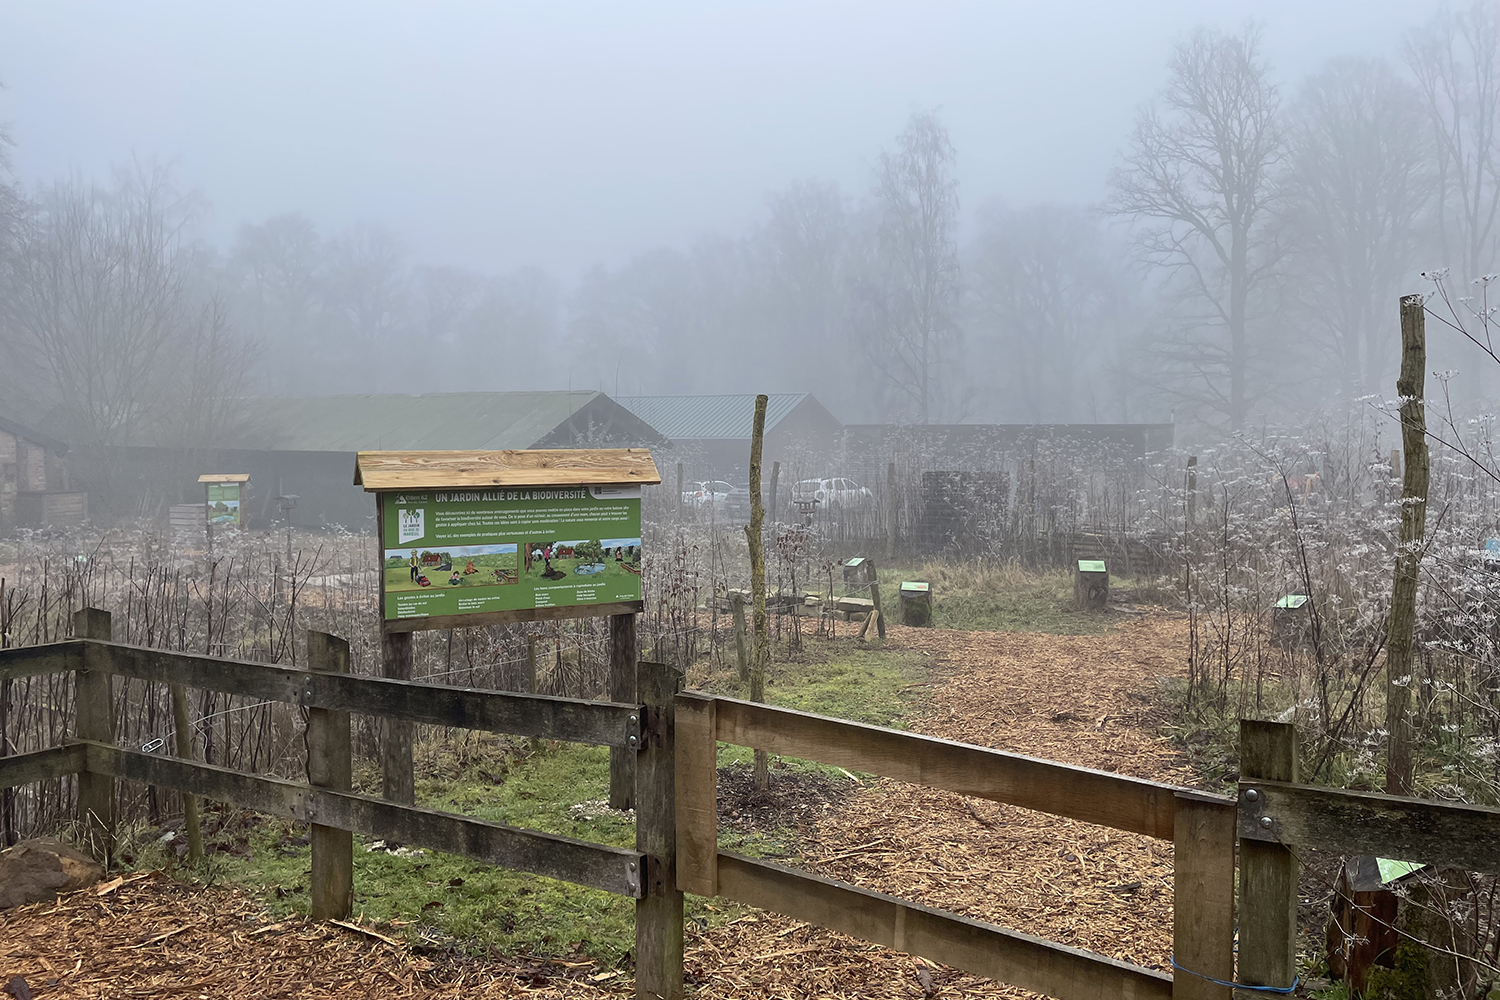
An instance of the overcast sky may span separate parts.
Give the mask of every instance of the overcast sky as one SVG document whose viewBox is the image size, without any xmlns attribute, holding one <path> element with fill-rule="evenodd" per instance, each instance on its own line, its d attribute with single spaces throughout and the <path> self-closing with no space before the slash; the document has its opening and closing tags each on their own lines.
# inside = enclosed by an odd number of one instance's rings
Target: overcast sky
<svg viewBox="0 0 1500 1000">
<path fill-rule="evenodd" d="M 74 172 L 97 176 L 131 154 L 177 160 L 182 178 L 213 205 L 203 235 L 224 247 L 239 224 L 289 210 L 304 211 L 327 229 L 366 219 L 399 231 L 420 259 L 493 271 L 537 263 L 570 280 L 593 262 L 618 263 L 632 253 L 664 244 L 683 247 L 705 232 L 738 233 L 760 217 L 768 193 L 798 177 L 832 178 L 854 192 L 868 188 L 875 158 L 916 108 L 941 106 L 960 159 L 961 194 L 966 212 L 998 197 L 1012 203 L 1096 200 L 1137 107 L 1161 87 L 1172 42 L 1199 22 L 1232 29 L 1253 17 L 1264 23 L 1267 50 L 1283 80 L 1295 82 L 1334 54 L 1399 54 L 1400 32 L 1432 15 L 1432 0 L 1317 0 L 968 3 L 780 2 L 474 3 L 84 3 L 0 0 L 0 118 L 13 126 L 17 173 L 28 182 Z"/>
</svg>

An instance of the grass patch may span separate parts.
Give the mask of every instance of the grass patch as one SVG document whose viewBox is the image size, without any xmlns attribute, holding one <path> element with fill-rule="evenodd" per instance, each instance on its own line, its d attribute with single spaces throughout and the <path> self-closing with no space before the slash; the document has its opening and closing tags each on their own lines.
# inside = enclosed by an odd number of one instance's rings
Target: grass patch
<svg viewBox="0 0 1500 1000">
<path fill-rule="evenodd" d="M 1024 631 L 1063 635 L 1100 634 L 1113 624 L 1107 614 L 1077 611 L 1073 606 L 1073 577 L 1065 571 L 1030 572 L 1013 565 L 996 567 L 970 563 L 948 563 L 930 562 L 915 568 L 880 569 L 881 590 L 894 620 L 898 620 L 897 589 L 901 580 L 924 580 L 931 583 L 935 595 L 933 625 L 938 628 L 971 631 Z"/>
</svg>

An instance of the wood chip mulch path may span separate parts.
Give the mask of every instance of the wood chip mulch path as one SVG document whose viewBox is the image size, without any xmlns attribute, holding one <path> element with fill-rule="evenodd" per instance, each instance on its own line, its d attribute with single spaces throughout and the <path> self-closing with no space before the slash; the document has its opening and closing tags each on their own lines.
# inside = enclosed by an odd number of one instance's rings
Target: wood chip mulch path
<svg viewBox="0 0 1500 1000">
<path fill-rule="evenodd" d="M 324 998 L 619 997 L 633 989 L 629 976 L 583 963 L 521 958 L 485 962 L 418 954 L 370 929 L 317 925 L 296 919 L 271 924 L 249 897 L 229 889 L 197 889 L 156 874 L 125 882 L 104 895 L 93 889 L 0 915 L 0 987 L 19 974 L 36 997 Z M 870 781 L 826 814 L 817 809 L 803 831 L 803 859 L 792 862 L 805 869 L 1151 967 L 1166 968 L 1171 932 L 1171 844 L 888 780 Z M 1160 677 L 1180 672 L 1186 623 L 1164 614 L 1129 619 L 1104 635 L 1068 637 L 1025 633 L 976 633 L 891 627 L 889 645 L 930 655 L 936 679 L 924 715 L 907 720 L 914 731 L 1162 781 L 1192 784 L 1182 756 L 1155 734 L 1148 693 Z M 687 969 L 692 994 L 704 1000 L 839 998 L 1025 998 L 1025 993 L 773 914 L 752 913 L 707 931 L 689 930 Z"/>
</svg>

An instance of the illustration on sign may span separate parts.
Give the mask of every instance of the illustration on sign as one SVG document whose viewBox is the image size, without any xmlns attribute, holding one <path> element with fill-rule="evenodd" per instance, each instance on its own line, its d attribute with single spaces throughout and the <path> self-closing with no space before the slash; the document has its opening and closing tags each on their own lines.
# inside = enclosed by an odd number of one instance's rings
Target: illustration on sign
<svg viewBox="0 0 1500 1000">
<path fill-rule="evenodd" d="M 641 601 L 641 538 L 640 487 L 591 487 L 431 491 L 385 494 L 382 530 L 384 616 L 387 620 Z"/>
<path fill-rule="evenodd" d="M 207 516 L 210 523 L 217 526 L 239 526 L 241 522 L 241 487 L 240 483 L 211 483 L 206 485 L 207 503 L 208 507 Z"/>
</svg>

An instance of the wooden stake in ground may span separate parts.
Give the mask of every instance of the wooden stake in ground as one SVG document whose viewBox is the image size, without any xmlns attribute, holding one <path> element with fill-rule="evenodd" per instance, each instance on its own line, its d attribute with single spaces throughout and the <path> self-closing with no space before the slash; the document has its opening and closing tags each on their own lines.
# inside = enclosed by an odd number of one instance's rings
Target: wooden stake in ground
<svg viewBox="0 0 1500 1000">
<path fill-rule="evenodd" d="M 731 595 L 733 630 L 736 646 L 737 660 L 740 682 L 745 683 L 750 680 L 751 674 L 746 632 L 745 601 L 742 593 L 736 592 Z"/>
<path fill-rule="evenodd" d="M 636 902 L 636 997 L 640 1000 L 683 1000 L 683 893 L 676 882 L 675 699 L 681 687 L 682 673 L 663 664 L 640 662 L 636 690 L 644 708 L 642 743 L 636 762 L 636 847 L 645 857 L 641 897 Z"/>
<path fill-rule="evenodd" d="M 761 495 L 761 470 L 764 430 L 768 396 L 761 394 L 756 397 L 752 431 L 749 486 L 751 509 L 750 523 L 746 528 L 751 566 L 751 593 L 753 609 L 754 653 L 752 664 L 750 697 L 752 701 L 764 702 L 765 666 L 769 657 L 765 583 L 765 567 L 762 543 L 764 507 Z M 754 756 L 754 780 L 756 789 L 762 791 L 768 788 L 769 779 L 767 755 L 764 751 L 756 750 Z"/>
<path fill-rule="evenodd" d="M 1409 717 L 1410 681 L 1412 677 L 1417 594 L 1429 482 L 1429 454 L 1426 438 L 1424 396 L 1426 359 L 1424 301 L 1421 295 L 1404 296 L 1400 303 L 1402 358 L 1397 384 L 1405 461 L 1399 532 L 1386 650 L 1388 747 L 1386 793 L 1408 796 L 1413 794 L 1412 736 Z"/>
</svg>

